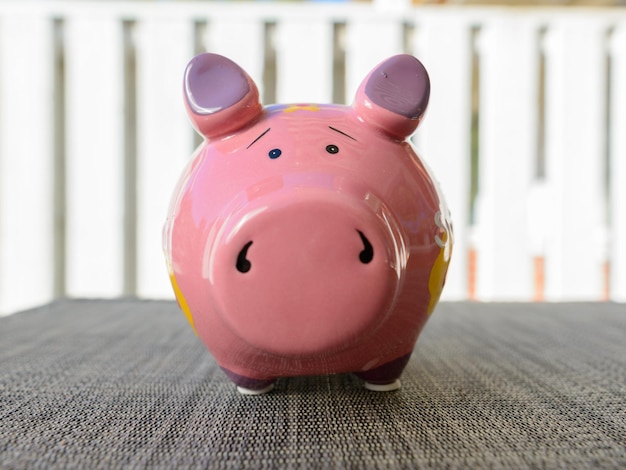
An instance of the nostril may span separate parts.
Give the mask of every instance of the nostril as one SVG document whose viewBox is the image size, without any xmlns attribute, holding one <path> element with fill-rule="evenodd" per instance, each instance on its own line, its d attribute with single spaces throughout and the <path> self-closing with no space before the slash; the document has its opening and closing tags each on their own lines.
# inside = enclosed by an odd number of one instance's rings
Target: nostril
<svg viewBox="0 0 626 470">
<path fill-rule="evenodd" d="M 361 231 L 357 230 L 358 233 L 364 245 L 364 249 L 359 253 L 359 258 L 362 263 L 367 264 L 372 261 L 374 256 L 374 252 L 373 248 L 371 244 L 367 238 Z"/>
<path fill-rule="evenodd" d="M 251 241 L 244 245 L 244 246 L 239 253 L 237 257 L 236 266 L 237 270 L 242 273 L 247 273 L 251 269 L 251 265 L 250 261 L 246 258 L 249 247 L 254 243 Z"/>
</svg>

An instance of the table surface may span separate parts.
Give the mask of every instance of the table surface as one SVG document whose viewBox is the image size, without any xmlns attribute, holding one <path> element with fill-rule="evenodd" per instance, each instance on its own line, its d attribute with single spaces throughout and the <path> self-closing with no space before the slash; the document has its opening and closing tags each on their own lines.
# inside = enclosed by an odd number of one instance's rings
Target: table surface
<svg viewBox="0 0 626 470">
<path fill-rule="evenodd" d="M 61 300 L 45 306 L 0 319 L 0 468 L 100 468 L 131 467 L 170 468 L 467 468 L 626 468 L 626 306 L 608 303 L 530 304 L 442 303 L 427 324 L 402 378 L 402 390 L 380 394 L 363 389 L 361 381 L 349 374 L 278 379 L 274 392 L 261 396 L 241 396 L 226 378 L 172 302 L 121 300 Z"/>
</svg>

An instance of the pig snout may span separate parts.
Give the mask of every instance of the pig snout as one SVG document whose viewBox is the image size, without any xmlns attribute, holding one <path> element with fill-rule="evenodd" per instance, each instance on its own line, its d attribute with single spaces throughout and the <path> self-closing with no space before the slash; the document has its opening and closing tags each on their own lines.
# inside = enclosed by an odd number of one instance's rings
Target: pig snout
<svg viewBox="0 0 626 470">
<path fill-rule="evenodd" d="M 210 250 L 208 261 L 208 276 L 219 313 L 231 330 L 248 344 L 270 354 L 301 356 L 335 352 L 367 338 L 380 326 L 390 312 L 401 280 L 402 242 L 389 222 L 389 215 L 357 198 L 322 190 L 300 190 L 260 198 L 240 213 L 235 212 L 222 226 Z"/>
</svg>

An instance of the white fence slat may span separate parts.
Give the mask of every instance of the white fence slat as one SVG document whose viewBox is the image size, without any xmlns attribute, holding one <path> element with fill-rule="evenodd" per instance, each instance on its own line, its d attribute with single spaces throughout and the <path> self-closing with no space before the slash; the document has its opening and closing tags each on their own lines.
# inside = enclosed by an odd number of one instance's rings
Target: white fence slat
<svg viewBox="0 0 626 470">
<path fill-rule="evenodd" d="M 546 261 L 546 300 L 599 300 L 603 294 L 603 235 L 605 207 L 603 201 L 603 166 L 605 143 L 605 54 L 604 50 L 605 28 L 600 20 L 582 17 L 556 19 L 547 34 L 546 55 L 546 139 L 547 176 L 551 197 L 551 221 L 548 230 Z"/>
<path fill-rule="evenodd" d="M 412 0 L 372 0 L 374 7 L 380 11 L 386 12 L 393 11 L 397 11 L 401 12 L 405 11 L 411 6 Z"/>
<path fill-rule="evenodd" d="M 53 293 L 53 174 L 53 56 L 53 39 L 52 22 L 44 18 L 30 16 L 18 17 L 2 17 L 0 24 L 0 126 L 0 314 L 6 314 L 51 300 Z"/>
<path fill-rule="evenodd" d="M 360 84 L 371 70 L 379 63 L 389 57 L 403 52 L 403 24 L 395 18 L 379 18 L 370 16 L 364 17 L 359 16 L 348 21 L 346 25 L 345 52 L 346 86 L 346 102 L 351 103 Z"/>
<path fill-rule="evenodd" d="M 521 21 L 513 15 L 494 21 L 488 21 L 481 30 L 479 41 L 480 56 L 479 151 L 479 198 L 476 245 L 477 255 L 476 289 L 478 298 L 486 300 L 518 300 L 532 298 L 534 282 L 527 230 L 527 200 L 537 148 L 538 68 L 537 28 L 531 21 Z"/>
<path fill-rule="evenodd" d="M 333 47 L 333 26 L 331 22 L 323 18 L 294 17 L 287 21 L 279 22 L 276 28 L 277 78 L 277 103 L 331 103 L 333 95 L 333 71 L 332 67 Z"/>
<path fill-rule="evenodd" d="M 610 295 L 612 300 L 626 303 L 626 131 L 626 21 L 623 21 L 615 30 L 612 36 L 612 66 L 611 89 L 612 93 L 611 116 L 610 166 L 611 210 L 611 222 L 610 277 Z"/>
<path fill-rule="evenodd" d="M 67 212 L 66 219 L 67 247 L 67 294 L 76 297 L 104 296 L 112 297 L 122 294 L 123 276 L 123 241 L 124 225 L 123 202 L 124 187 L 123 180 L 123 113 L 122 30 L 121 23 L 112 18 L 82 16 L 69 18 L 65 25 L 66 133 L 66 146 Z"/>
<path fill-rule="evenodd" d="M 193 25 L 191 21 L 159 17 L 143 19 L 136 27 L 137 61 L 137 176 L 138 252 L 137 287 L 139 296 L 169 298 L 173 297 L 162 252 L 162 231 L 171 195 L 179 176 L 193 151 L 193 130 L 185 114 L 182 95 L 182 83 L 184 68 L 193 55 Z"/>
<path fill-rule="evenodd" d="M 251 77 L 257 85 L 261 98 L 264 91 L 263 82 L 265 47 L 265 24 L 261 18 L 242 18 L 238 16 L 215 15 L 208 21 L 207 30 L 207 40 L 205 46 L 207 51 L 224 55 L 239 64 Z"/>
<path fill-rule="evenodd" d="M 471 82 L 471 67 L 470 26 L 462 14 L 452 18 L 436 16 L 419 16 L 415 41 L 415 54 L 423 62 L 429 73 L 431 81 L 431 95 L 428 110 L 417 132 L 417 147 L 424 160 L 432 169 L 441 186 L 451 212 L 454 229 L 454 245 L 452 258 L 442 299 L 455 300 L 468 298 L 469 191 L 470 158 Z"/>
</svg>

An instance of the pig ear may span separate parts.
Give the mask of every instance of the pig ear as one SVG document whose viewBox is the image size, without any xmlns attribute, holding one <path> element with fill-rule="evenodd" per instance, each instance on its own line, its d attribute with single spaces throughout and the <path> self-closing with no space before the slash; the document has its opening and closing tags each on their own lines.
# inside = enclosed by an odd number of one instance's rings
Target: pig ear
<svg viewBox="0 0 626 470">
<path fill-rule="evenodd" d="M 226 135 L 241 129 L 261 114 L 262 110 L 259 100 L 258 90 L 254 82 L 244 70 L 228 58 L 213 53 L 203 53 L 193 58 L 187 65 L 184 76 L 184 95 L 186 108 L 191 120 L 198 132 L 208 138 Z"/>
<path fill-rule="evenodd" d="M 384 61 L 374 68 L 364 80 L 358 89 L 353 107 L 359 118 L 395 138 L 403 140 L 414 132 L 419 124 L 428 104 L 430 89 L 430 83 L 427 71 L 419 60 L 409 55 L 403 54 L 394 56 Z"/>
</svg>

